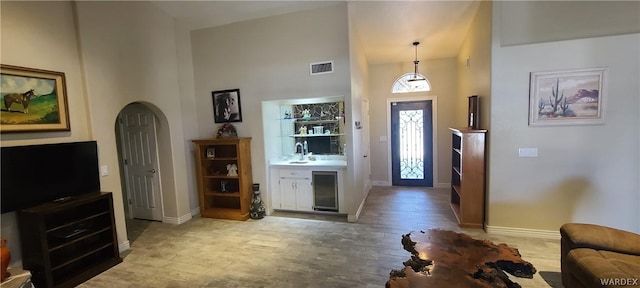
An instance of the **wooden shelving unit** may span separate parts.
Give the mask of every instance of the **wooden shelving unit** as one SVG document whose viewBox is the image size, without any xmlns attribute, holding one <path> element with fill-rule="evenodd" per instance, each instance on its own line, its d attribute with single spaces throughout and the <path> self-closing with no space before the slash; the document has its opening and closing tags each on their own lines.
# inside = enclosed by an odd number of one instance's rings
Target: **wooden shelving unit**
<svg viewBox="0 0 640 288">
<path fill-rule="evenodd" d="M 107 192 L 97 192 L 83 195 L 61 203 L 47 203 L 27 209 L 18 211 L 17 216 L 20 234 L 24 270 L 32 272 L 32 280 L 36 287 L 74 287 L 123 261 L 119 255 L 113 208 L 112 194 Z"/>
<path fill-rule="evenodd" d="M 201 139 L 192 141 L 196 147 L 198 185 L 201 217 L 205 217 L 238 220 L 245 220 L 249 218 L 249 210 L 252 194 L 252 176 L 250 142 L 251 138 L 222 138 L 220 139 Z M 238 176 L 228 176 L 227 164 L 236 164 Z"/>
<path fill-rule="evenodd" d="M 449 128 L 452 133 L 452 169 L 451 174 L 450 205 L 456 217 L 460 227 L 475 228 L 484 228 L 485 204 L 485 137 L 487 130 L 474 130 Z"/>
</svg>

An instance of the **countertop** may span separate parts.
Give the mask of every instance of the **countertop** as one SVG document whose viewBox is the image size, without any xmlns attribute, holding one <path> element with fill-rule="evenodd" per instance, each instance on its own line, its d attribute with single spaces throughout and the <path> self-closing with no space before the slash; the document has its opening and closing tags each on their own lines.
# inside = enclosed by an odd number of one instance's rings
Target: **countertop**
<svg viewBox="0 0 640 288">
<path fill-rule="evenodd" d="M 347 164 L 346 165 L 346 160 L 307 160 L 301 161 L 293 159 L 288 160 L 276 160 L 270 162 L 270 166 L 275 167 L 284 167 L 288 168 L 301 167 L 331 167 L 346 168 Z"/>
</svg>

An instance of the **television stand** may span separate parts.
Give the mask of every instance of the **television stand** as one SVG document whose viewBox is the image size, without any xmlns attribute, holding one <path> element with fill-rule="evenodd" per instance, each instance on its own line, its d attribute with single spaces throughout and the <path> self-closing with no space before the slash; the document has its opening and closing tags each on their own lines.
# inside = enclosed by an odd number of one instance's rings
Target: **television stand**
<svg viewBox="0 0 640 288">
<path fill-rule="evenodd" d="M 60 203 L 69 201 L 73 199 L 73 197 L 71 196 L 66 196 L 68 197 L 63 197 L 53 200 L 52 202 L 56 203 Z"/>
<path fill-rule="evenodd" d="M 46 203 L 17 212 L 17 217 L 21 242 L 21 249 L 24 269 L 31 271 L 34 287 L 74 287 L 123 261 L 119 255 L 115 225 L 112 194 L 108 192 L 100 192 L 75 196 L 66 200 Z"/>
</svg>

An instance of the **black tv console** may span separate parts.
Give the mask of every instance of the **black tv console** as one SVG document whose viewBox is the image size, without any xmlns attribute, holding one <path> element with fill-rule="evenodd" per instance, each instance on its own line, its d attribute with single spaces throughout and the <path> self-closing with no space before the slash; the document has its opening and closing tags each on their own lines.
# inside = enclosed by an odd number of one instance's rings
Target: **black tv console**
<svg viewBox="0 0 640 288">
<path fill-rule="evenodd" d="M 112 194 L 108 192 L 97 192 L 74 197 L 69 201 L 47 203 L 26 209 L 18 211 L 17 216 L 21 241 L 21 249 L 24 269 L 31 271 L 34 287 L 74 287 L 83 282 L 116 265 L 122 261 L 119 255 L 115 225 Z"/>
</svg>

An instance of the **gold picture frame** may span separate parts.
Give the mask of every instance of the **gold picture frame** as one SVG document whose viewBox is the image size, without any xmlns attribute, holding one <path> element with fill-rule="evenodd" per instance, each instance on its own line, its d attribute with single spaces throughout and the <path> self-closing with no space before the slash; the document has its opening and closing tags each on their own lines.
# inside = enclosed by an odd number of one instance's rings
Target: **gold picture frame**
<svg viewBox="0 0 640 288">
<path fill-rule="evenodd" d="M 0 133 L 60 131 L 70 131 L 70 127 L 65 76 L 64 72 L 59 72 L 0 64 L 0 99 Z"/>
</svg>

